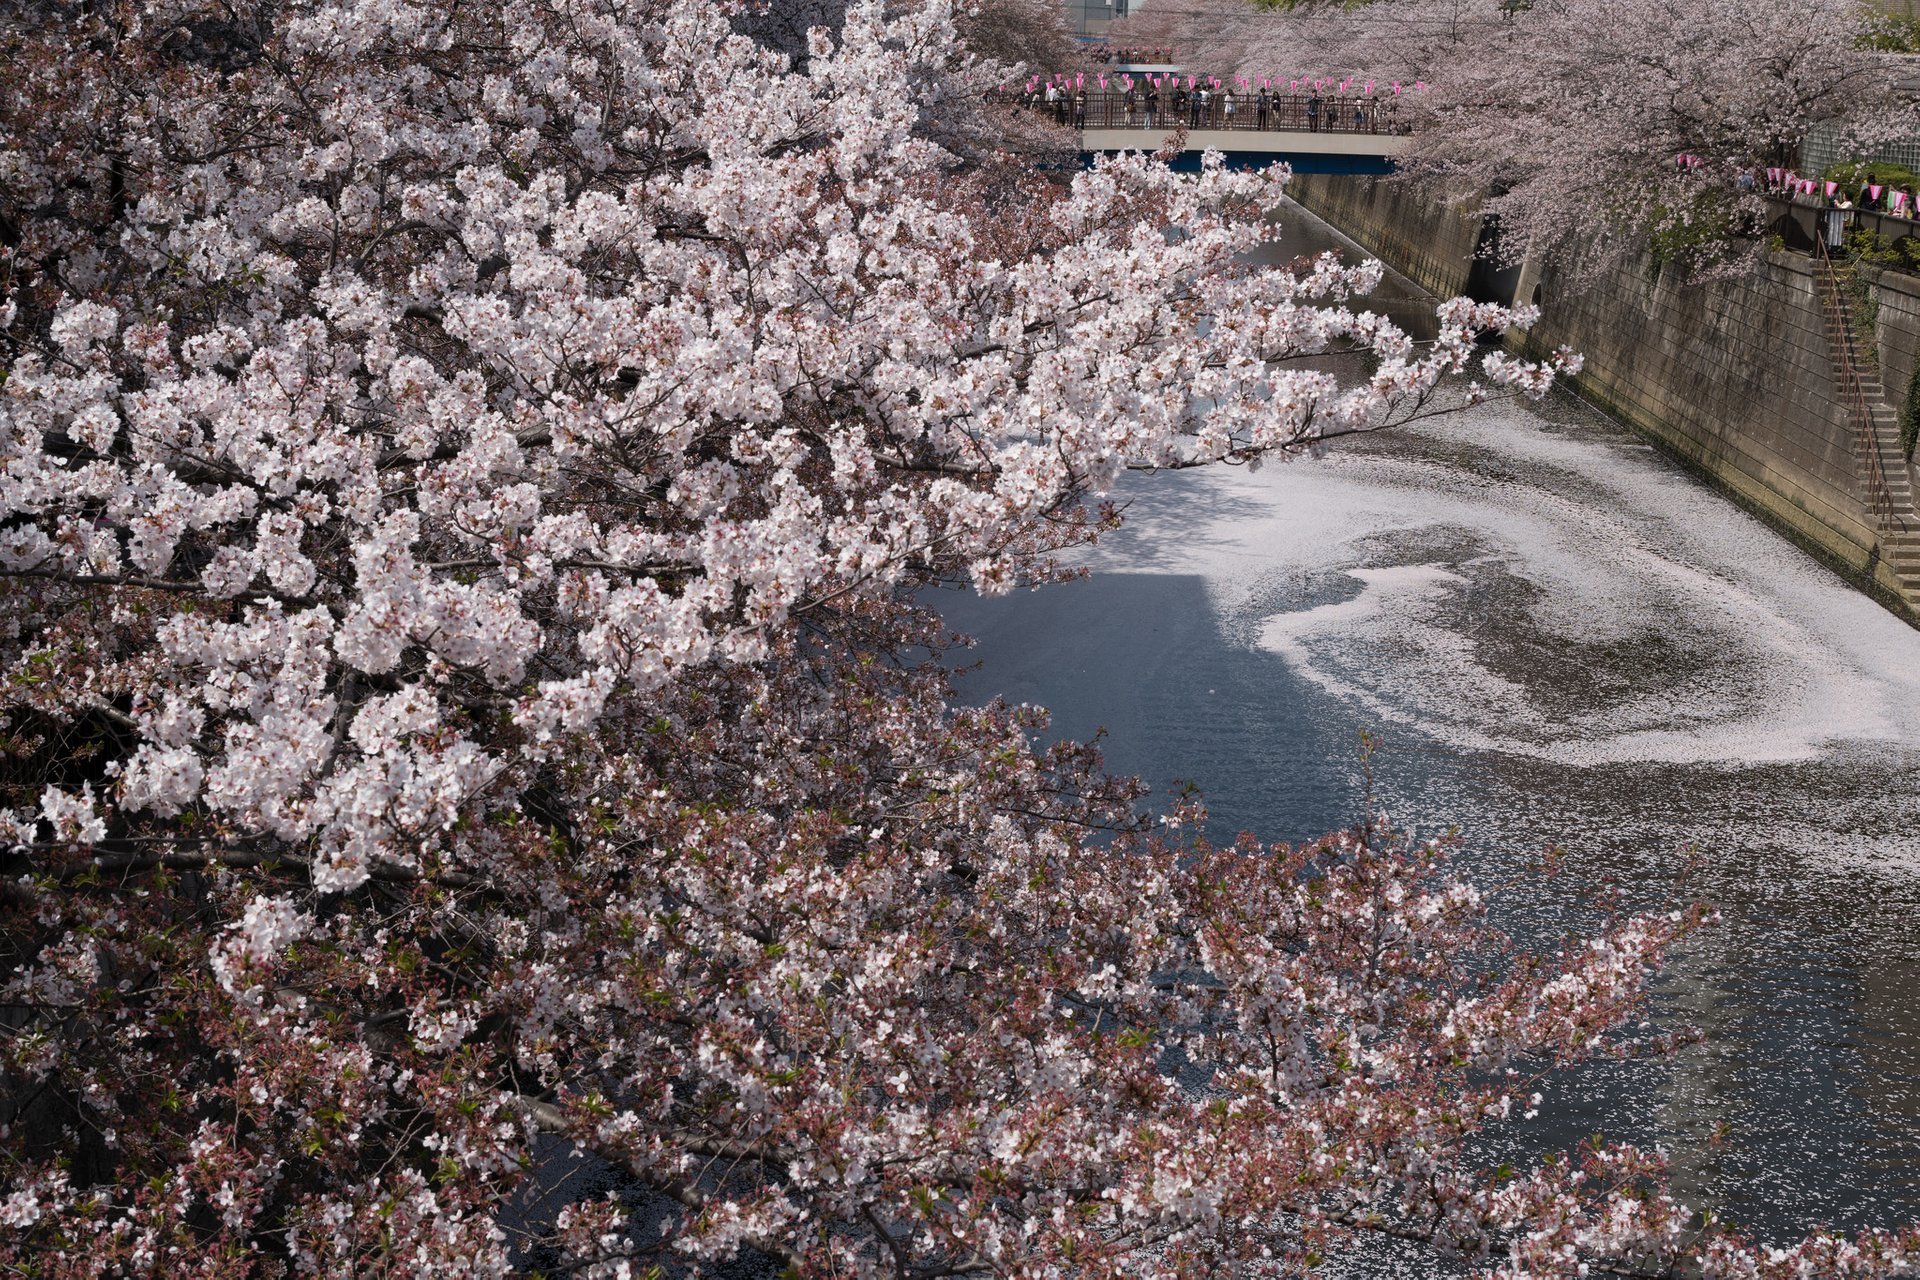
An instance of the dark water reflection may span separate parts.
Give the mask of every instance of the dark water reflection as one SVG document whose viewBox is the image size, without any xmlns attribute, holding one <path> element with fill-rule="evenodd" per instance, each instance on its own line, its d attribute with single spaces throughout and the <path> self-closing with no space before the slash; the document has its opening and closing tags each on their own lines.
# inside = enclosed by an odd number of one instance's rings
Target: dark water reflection
<svg viewBox="0 0 1920 1280">
<path fill-rule="evenodd" d="M 1577 403 L 1561 398 L 1536 408 L 1494 407 L 1263 472 L 1163 475 L 1129 486 L 1130 526 L 1095 559 L 1093 579 L 1002 600 L 944 597 L 953 624 L 981 639 L 965 694 L 1044 703 L 1069 737 L 1109 730 L 1109 762 L 1161 785 L 1190 778 L 1207 792 L 1213 833 L 1303 839 L 1351 820 L 1361 795 L 1354 745 L 1362 728 L 1385 738 L 1380 789 L 1394 814 L 1421 831 L 1457 825 L 1469 835 L 1475 878 L 1501 883 L 1521 860 L 1550 843 L 1572 850 L 1579 879 L 1615 878 L 1649 899 L 1667 892 L 1693 843 L 1710 857 L 1697 887 L 1726 917 L 1677 960 L 1659 988 L 1660 1017 L 1702 1025 L 1711 1045 L 1666 1063 L 1592 1069 L 1555 1089 L 1524 1141 L 1551 1147 L 1600 1131 L 1672 1147 L 1684 1191 L 1770 1233 L 1920 1220 L 1920 804 L 1920 637 L 1733 507 Z M 1581 918 L 1571 882 L 1509 891 L 1497 903 L 1503 921 L 1534 937 L 1551 937 Z M 1290 210 L 1293 254 L 1333 243 L 1307 216 Z M 1409 284 L 1389 280 L 1391 309 L 1426 306 Z M 1705 1138 L 1723 1123 L 1730 1140 L 1712 1149 Z"/>
</svg>

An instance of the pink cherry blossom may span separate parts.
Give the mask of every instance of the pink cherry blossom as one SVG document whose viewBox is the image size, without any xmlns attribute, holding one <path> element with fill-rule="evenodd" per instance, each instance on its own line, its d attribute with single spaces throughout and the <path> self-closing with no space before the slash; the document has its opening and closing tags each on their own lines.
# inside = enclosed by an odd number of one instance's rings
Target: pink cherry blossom
<svg viewBox="0 0 1920 1280">
<path fill-rule="evenodd" d="M 954 702 L 935 589 L 1042 586 L 1120 517 L 1105 497 L 1128 470 L 1257 463 L 1499 394 L 1540 394 L 1574 356 L 1531 365 L 1478 343 L 1534 314 L 1451 300 L 1427 342 L 1356 306 L 1382 270 L 1325 255 L 1283 271 L 1256 266 L 1286 174 L 1231 173 L 1216 154 L 1193 176 L 1134 154 L 1062 178 L 1056 129 L 978 91 L 1039 66 L 989 55 L 993 5 L 957 14 L 940 0 L 775 12 L 706 0 L 422 6 L 395 0 L 297 0 L 265 8 L 113 0 L 89 9 L 9 8 L 0 128 L 6 378 L 0 385 L 0 652 L 5 688 L 6 1141 L 0 1150 L 0 1265 L 49 1275 L 264 1276 L 708 1273 L 753 1250 L 804 1276 L 1296 1274 L 1354 1231 L 1392 1230 L 1508 1274 L 1569 1274 L 1588 1264 L 1778 1276 L 1832 1264 L 1888 1274 L 1909 1236 L 1814 1237 L 1777 1253 L 1689 1217 L 1647 1153 L 1607 1146 L 1503 1180 L 1476 1166 L 1467 1139 L 1534 1102 L 1546 1068 L 1686 1041 L 1629 1032 L 1660 958 L 1711 917 L 1682 898 L 1534 956 L 1491 929 L 1482 897 L 1449 869 L 1457 842 L 1413 839 L 1376 814 L 1304 846 L 1199 841 L 1190 802 L 1156 815 L 1084 745 L 1043 746 L 1040 710 Z M 627 1187 L 530 1218 L 514 1208 L 591 1156 Z M 1038 0 L 1006 11 L 1045 47 Z M 1167 1072 L 1176 1056 L 1211 1081 L 1202 1093 Z M 1306 357 L 1362 352 L 1345 377 Z"/>
</svg>

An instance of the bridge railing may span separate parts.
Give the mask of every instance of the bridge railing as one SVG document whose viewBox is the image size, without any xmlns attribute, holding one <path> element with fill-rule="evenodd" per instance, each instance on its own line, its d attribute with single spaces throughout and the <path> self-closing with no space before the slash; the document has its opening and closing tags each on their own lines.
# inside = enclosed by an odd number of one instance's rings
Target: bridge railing
<svg viewBox="0 0 1920 1280">
<path fill-rule="evenodd" d="M 1794 245 L 1797 249 L 1824 239 L 1829 214 L 1839 212 L 1844 232 L 1862 228 L 1872 231 L 1880 240 L 1890 243 L 1903 237 L 1920 234 L 1920 220 L 1909 213 L 1896 213 L 1884 210 L 1854 208 L 1836 212 L 1829 201 L 1816 197 L 1768 193 L 1769 225 L 1779 229 L 1786 220 L 1794 222 L 1805 241 Z"/>
<path fill-rule="evenodd" d="M 1270 95 L 1267 107 L 1261 110 L 1257 95 L 1225 92 L 1212 95 L 1203 105 L 1190 97 L 1176 107 L 1172 93 L 1160 92 L 1156 108 L 1149 110 L 1145 94 L 1137 91 L 1130 105 L 1124 93 L 1107 90 L 1063 97 L 1049 105 L 1042 95 L 1023 95 L 1027 106 L 1054 117 L 1058 123 L 1081 129 L 1168 129 L 1183 125 L 1192 129 L 1363 134 L 1401 134 L 1407 131 L 1390 99 L 1374 97 L 1339 98 L 1289 94 Z"/>
</svg>

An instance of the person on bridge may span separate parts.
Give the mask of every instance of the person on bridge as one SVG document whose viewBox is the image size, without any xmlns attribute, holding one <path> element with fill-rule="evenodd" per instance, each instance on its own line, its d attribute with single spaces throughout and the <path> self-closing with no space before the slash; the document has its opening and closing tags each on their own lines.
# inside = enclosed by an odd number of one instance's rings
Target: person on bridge
<svg viewBox="0 0 1920 1280">
<path fill-rule="evenodd" d="M 1222 119 L 1221 128 L 1234 129 L 1235 102 L 1235 95 L 1230 91 L 1223 91 L 1220 96 Z"/>
<path fill-rule="evenodd" d="M 1176 86 L 1173 92 L 1170 105 L 1176 121 L 1184 116 L 1188 110 L 1189 94 L 1185 88 Z"/>
<path fill-rule="evenodd" d="M 1255 97 L 1255 108 L 1256 128 L 1261 131 L 1265 131 L 1268 127 L 1268 123 L 1271 101 L 1267 90 L 1263 87 Z"/>
<path fill-rule="evenodd" d="M 1192 128 L 1198 129 L 1207 115 L 1210 103 L 1210 92 L 1204 88 L 1200 88 L 1193 95 L 1191 101 L 1192 112 L 1191 117 Z"/>
<path fill-rule="evenodd" d="M 1360 98 L 1355 98 L 1353 104 L 1353 130 L 1356 134 L 1365 131 L 1366 112 L 1364 100 Z"/>
<path fill-rule="evenodd" d="M 1125 126 L 1129 128 L 1133 128 L 1135 121 L 1136 99 L 1136 90 L 1130 83 L 1124 92 L 1123 99 Z"/>
<path fill-rule="evenodd" d="M 1073 103 L 1074 113 L 1074 128 L 1085 129 L 1086 123 L 1088 96 L 1083 87 L 1075 94 Z"/>
<path fill-rule="evenodd" d="M 1824 215 L 1825 246 L 1829 254 L 1838 253 L 1844 246 L 1847 227 L 1853 205 L 1842 195 L 1832 202 Z"/>
<path fill-rule="evenodd" d="M 1307 116 L 1309 131 L 1318 132 L 1322 101 L 1317 89 L 1309 97 L 1307 103 Z"/>
<path fill-rule="evenodd" d="M 1150 81 L 1145 94 L 1145 104 L 1148 128 L 1158 127 L 1159 91 L 1157 86 Z"/>
</svg>

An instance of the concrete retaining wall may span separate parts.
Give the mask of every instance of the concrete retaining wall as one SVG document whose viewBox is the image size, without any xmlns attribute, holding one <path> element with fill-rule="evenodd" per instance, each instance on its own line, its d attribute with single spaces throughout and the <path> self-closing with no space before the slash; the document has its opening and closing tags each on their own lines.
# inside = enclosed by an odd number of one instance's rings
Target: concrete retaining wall
<svg viewBox="0 0 1920 1280">
<path fill-rule="evenodd" d="M 1875 328 L 1883 385 L 1892 407 L 1898 409 L 1905 403 L 1916 372 L 1920 367 L 1920 278 L 1893 272 L 1883 272 L 1874 279 L 1874 294 L 1877 304 Z M 1909 462 L 1907 466 L 1908 479 L 1913 492 L 1920 493 L 1920 469 Z"/>
<path fill-rule="evenodd" d="M 1902 401 L 1920 362 L 1920 278 L 1886 271 L 1875 279 L 1875 295 L 1877 302 L 1876 337 L 1884 384 L 1890 396 Z"/>
<path fill-rule="evenodd" d="M 1899 582 L 1882 562 L 1880 540 L 1864 502 L 1848 416 L 1837 398 L 1820 294 L 1809 258 L 1774 251 L 1755 272 L 1735 280 L 1689 284 L 1645 258 L 1574 289 L 1552 272 L 1524 272 L 1519 289 L 1543 308 L 1543 320 L 1519 345 L 1536 355 L 1564 343 L 1585 354 L 1585 369 L 1574 385 L 1580 393 L 1714 482 L 1719 488 L 1890 604 L 1903 606 Z M 1425 198 L 1410 185 L 1386 180 L 1297 178 L 1289 193 L 1382 259 L 1442 296 L 1462 292 L 1481 220 L 1469 207 Z M 1902 396 L 1920 355 L 1920 282 L 1889 275 L 1876 283 L 1880 356 L 1886 385 Z"/>
<path fill-rule="evenodd" d="M 1474 204 L 1444 205 L 1425 197 L 1409 184 L 1375 179 L 1296 174 L 1287 187 L 1290 195 L 1391 266 L 1440 297 L 1456 296 L 1466 291 L 1482 221 Z"/>
</svg>

